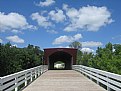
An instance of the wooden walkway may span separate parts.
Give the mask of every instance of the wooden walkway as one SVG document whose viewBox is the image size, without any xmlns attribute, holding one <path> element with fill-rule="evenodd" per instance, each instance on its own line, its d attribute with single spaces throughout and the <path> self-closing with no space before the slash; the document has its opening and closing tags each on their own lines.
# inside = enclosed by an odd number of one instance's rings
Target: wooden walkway
<svg viewBox="0 0 121 91">
<path fill-rule="evenodd" d="M 95 83 L 89 79 L 84 76 L 80 73 L 73 70 L 50 70 L 48 71 L 38 78 L 23 90 L 24 91 L 106 91 L 106 90 L 99 86 Z"/>
</svg>

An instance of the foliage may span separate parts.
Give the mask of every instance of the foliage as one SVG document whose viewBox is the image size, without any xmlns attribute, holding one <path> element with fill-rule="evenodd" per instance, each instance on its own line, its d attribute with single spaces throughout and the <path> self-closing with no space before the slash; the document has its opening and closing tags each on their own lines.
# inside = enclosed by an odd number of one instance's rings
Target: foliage
<svg viewBox="0 0 121 91">
<path fill-rule="evenodd" d="M 77 59 L 77 64 L 81 64 L 87 66 L 93 67 L 99 69 L 111 72 L 119 74 L 121 74 L 121 44 L 114 44 L 113 46 L 113 44 L 109 42 L 110 43 L 106 44 L 104 48 L 98 47 L 96 51 L 96 54 L 95 55 L 91 53 L 84 53 L 80 52 L 82 51 L 78 52 Z"/>
<path fill-rule="evenodd" d="M 1 44 L 0 42 L 0 77 L 3 76 L 17 72 L 23 70 L 36 66 L 40 65 L 41 64 L 41 60 L 40 60 L 43 55 L 43 50 L 42 52 L 38 46 L 34 46 L 29 44 L 28 47 L 24 48 L 18 48 L 14 46 L 11 45 L 9 41 L 7 44 Z"/>
<path fill-rule="evenodd" d="M 72 48 L 80 49 L 82 46 L 80 42 L 75 41 L 73 42 L 68 46 Z"/>
</svg>

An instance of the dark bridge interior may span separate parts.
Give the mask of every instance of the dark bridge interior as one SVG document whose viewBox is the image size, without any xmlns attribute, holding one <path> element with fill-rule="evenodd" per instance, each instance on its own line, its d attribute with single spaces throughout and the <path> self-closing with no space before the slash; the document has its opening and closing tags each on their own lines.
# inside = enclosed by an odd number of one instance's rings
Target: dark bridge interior
<svg viewBox="0 0 121 91">
<path fill-rule="evenodd" d="M 72 65 L 76 65 L 77 50 L 78 49 L 72 48 L 46 48 L 48 49 L 44 49 L 44 53 L 43 62 L 44 65 L 48 65 L 48 69 L 51 70 L 56 69 L 60 69 L 71 70 L 72 69 Z"/>
<path fill-rule="evenodd" d="M 63 69 L 68 70 L 72 69 L 72 56 L 68 53 L 61 51 L 57 51 L 59 52 L 56 52 L 50 55 L 49 58 L 48 67 L 49 65 L 49 70 L 53 70 L 54 68 L 54 63 L 58 61 L 60 61 L 64 63 L 65 63 L 65 68 Z"/>
</svg>

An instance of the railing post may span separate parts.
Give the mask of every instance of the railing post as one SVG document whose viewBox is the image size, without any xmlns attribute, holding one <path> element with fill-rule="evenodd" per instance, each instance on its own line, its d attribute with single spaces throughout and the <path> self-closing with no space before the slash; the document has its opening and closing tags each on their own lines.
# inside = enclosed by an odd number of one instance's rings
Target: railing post
<svg viewBox="0 0 121 91">
<path fill-rule="evenodd" d="M 41 70 L 41 74 L 43 74 L 43 68 L 44 68 L 42 64 Z"/>
<path fill-rule="evenodd" d="M 34 71 L 35 70 L 35 80 L 37 77 L 37 72 L 36 71 L 37 71 L 35 67 Z"/>
<path fill-rule="evenodd" d="M 111 91 L 112 90 L 108 87 L 107 86 L 107 91 Z"/>
<path fill-rule="evenodd" d="M 93 78 L 89 77 L 90 80 L 93 80 L 91 79 Z M 98 83 L 97 82 L 97 84 L 98 84 Z"/>
<path fill-rule="evenodd" d="M 38 76 L 40 76 L 40 67 L 38 67 Z"/>
<path fill-rule="evenodd" d="M 25 86 L 27 86 L 27 71 L 25 74 Z"/>
<path fill-rule="evenodd" d="M 0 78 L 0 91 L 2 91 L 2 87 L 3 83 L 2 82 L 2 78 Z"/>
<path fill-rule="evenodd" d="M 17 77 L 15 77 L 15 82 L 16 88 L 15 86 L 15 91 L 18 91 L 18 85 L 17 87 L 18 80 L 17 82 Z"/>
<path fill-rule="evenodd" d="M 111 91 L 111 88 L 109 86 L 109 78 L 107 74 L 107 91 Z"/>
<path fill-rule="evenodd" d="M 42 66 L 40 70 L 41 76 L 42 74 Z"/>
<path fill-rule="evenodd" d="M 44 65 L 42 65 L 42 75 L 44 72 Z"/>
<path fill-rule="evenodd" d="M 99 85 L 99 81 L 97 81 L 98 86 Z"/>
<path fill-rule="evenodd" d="M 33 79 L 32 71 L 31 72 L 31 83 Z"/>
<path fill-rule="evenodd" d="M 99 80 L 98 76 L 96 76 L 97 80 L 96 84 L 97 82 L 98 86 L 99 84 L 98 78 Z M 96 73 L 98 75 L 99 75 L 97 71 Z"/>
</svg>

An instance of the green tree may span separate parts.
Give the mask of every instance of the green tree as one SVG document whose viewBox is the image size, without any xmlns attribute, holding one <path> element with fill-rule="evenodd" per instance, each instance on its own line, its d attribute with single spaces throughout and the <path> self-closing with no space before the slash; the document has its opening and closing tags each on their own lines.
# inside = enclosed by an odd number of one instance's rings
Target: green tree
<svg viewBox="0 0 121 91">
<path fill-rule="evenodd" d="M 73 42 L 68 46 L 72 48 L 80 49 L 82 46 L 80 42 L 75 41 Z"/>
<path fill-rule="evenodd" d="M 77 57 L 76 62 L 78 65 L 81 64 L 82 54 L 83 53 L 79 50 L 77 50 Z"/>
<path fill-rule="evenodd" d="M 33 67 L 40 65 L 42 63 L 41 60 L 40 60 L 43 55 L 43 51 L 41 50 L 40 49 L 38 46 L 30 45 L 29 43 L 28 47 L 24 48 L 18 48 L 14 46 L 12 46 L 10 42 L 9 42 L 5 44 L 1 44 L 0 42 L 0 76 L 4 76 L 10 74 L 23 70 Z"/>
<path fill-rule="evenodd" d="M 77 52 L 77 64 L 80 64 L 81 60 L 82 52 L 80 50 L 82 46 L 80 42 L 75 41 L 73 42 L 69 45 L 70 48 L 74 48 L 78 49 Z"/>
<path fill-rule="evenodd" d="M 78 55 L 77 59 L 81 60 L 79 62 L 81 63 L 78 63 L 86 66 L 88 66 L 93 67 L 99 69 L 111 72 L 118 74 L 121 74 L 121 44 L 114 44 L 113 46 L 113 44 L 109 42 L 109 43 L 106 44 L 104 48 L 98 47 L 96 51 L 96 54 L 94 54 L 90 53 L 92 54 L 84 53 L 80 54 L 82 55 Z"/>
</svg>

